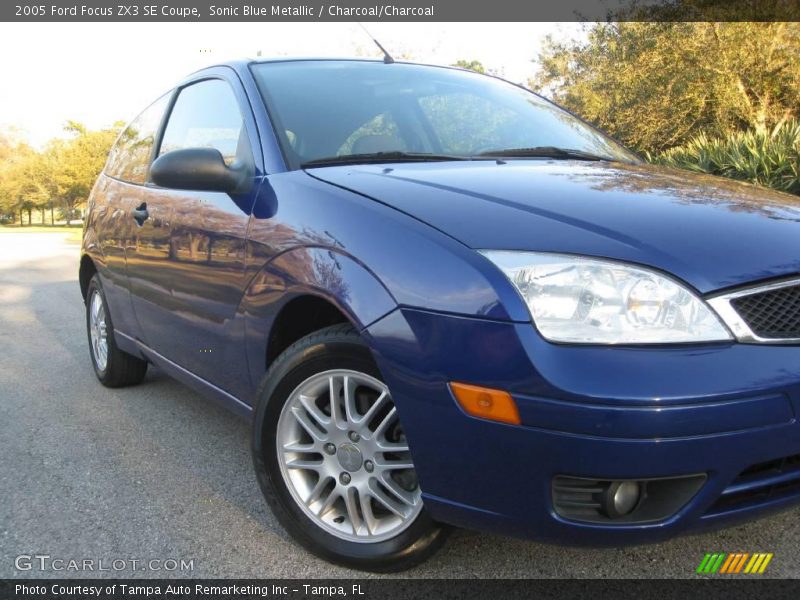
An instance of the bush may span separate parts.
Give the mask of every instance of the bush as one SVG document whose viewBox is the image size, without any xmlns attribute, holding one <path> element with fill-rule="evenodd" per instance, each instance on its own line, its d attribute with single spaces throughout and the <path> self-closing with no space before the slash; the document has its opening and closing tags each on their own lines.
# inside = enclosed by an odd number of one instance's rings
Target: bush
<svg viewBox="0 0 800 600">
<path fill-rule="evenodd" d="M 745 181 L 800 195 L 800 122 L 793 120 L 778 125 L 772 132 L 751 131 L 733 134 L 725 138 L 711 138 L 703 134 L 697 135 L 685 144 L 647 157 L 651 162 Z"/>
</svg>

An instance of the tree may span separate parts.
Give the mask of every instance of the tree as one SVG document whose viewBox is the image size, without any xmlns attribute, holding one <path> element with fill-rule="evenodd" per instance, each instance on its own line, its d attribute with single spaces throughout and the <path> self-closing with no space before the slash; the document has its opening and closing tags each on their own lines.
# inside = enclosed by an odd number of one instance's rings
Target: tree
<svg viewBox="0 0 800 600">
<path fill-rule="evenodd" d="M 72 136 L 65 140 L 53 140 L 44 151 L 45 162 L 51 167 L 51 174 L 46 185 L 51 195 L 61 206 L 61 212 L 69 225 L 77 207 L 88 198 L 89 193 L 104 165 L 109 152 L 119 130 L 118 123 L 112 128 L 95 131 L 88 130 L 80 123 L 69 121 L 65 127 L 65 131 Z"/>
<path fill-rule="evenodd" d="M 471 70 L 482 74 L 486 73 L 486 69 L 479 60 L 472 60 L 468 61 L 463 59 L 460 59 L 450 66 L 458 67 L 464 69 Z"/>
<path fill-rule="evenodd" d="M 0 131 L 0 217 L 3 221 L 8 220 L 15 211 L 11 198 L 13 192 L 11 182 L 12 173 L 19 142 L 16 138 L 15 132 L 7 130 Z"/>
<path fill-rule="evenodd" d="M 106 158 L 122 124 L 117 122 L 113 127 L 95 131 L 89 130 L 81 124 L 71 121 L 64 127 L 70 138 L 53 140 L 39 153 L 12 135 L 0 133 L 0 214 L 19 216 L 20 224 L 23 224 L 23 215 L 27 214 L 30 225 L 32 210 L 42 210 L 43 220 L 45 210 L 50 209 L 51 224 L 54 223 L 54 207 L 58 206 L 68 225 L 73 218 L 76 208 L 86 200 L 93 185 L 105 164 Z"/>
<path fill-rule="evenodd" d="M 37 154 L 31 147 L 15 138 L 7 136 L 1 136 L 0 146 L 0 211 L 5 215 L 18 215 L 22 226 L 23 216 L 27 213 L 29 225 L 32 220 L 32 212 L 43 200 L 43 189 L 41 185 L 41 172 L 37 163 Z"/>
<path fill-rule="evenodd" d="M 800 22 L 635 22 L 627 21 L 590 24 L 586 40 L 562 42 L 549 37 L 540 55 L 540 68 L 530 85 L 639 150 L 658 151 L 678 145 L 700 132 L 722 136 L 749 129 L 765 132 L 797 115 L 800 104 Z M 703 10 L 703 2 L 696 0 L 697 10 Z"/>
</svg>

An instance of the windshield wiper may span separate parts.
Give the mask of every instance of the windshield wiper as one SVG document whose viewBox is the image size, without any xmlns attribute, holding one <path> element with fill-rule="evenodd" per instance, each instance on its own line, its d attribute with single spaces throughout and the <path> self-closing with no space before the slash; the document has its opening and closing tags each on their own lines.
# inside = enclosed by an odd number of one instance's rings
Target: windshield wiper
<svg viewBox="0 0 800 600">
<path fill-rule="evenodd" d="M 421 153 L 398 151 L 387 151 L 383 152 L 353 154 L 327 157 L 310 160 L 302 163 L 300 167 L 305 168 L 319 166 L 330 166 L 337 165 L 378 163 L 385 162 L 412 162 L 470 160 L 470 157 L 454 155 L 427 153 Z"/>
<path fill-rule="evenodd" d="M 611 161 L 616 160 L 610 157 L 597 155 L 580 150 L 547 146 L 540 146 L 538 147 L 531 147 L 504 149 L 491 150 L 479 153 L 477 156 L 482 157 L 502 157 L 521 158 L 536 157 L 560 159 L 571 159 L 593 161 Z"/>
</svg>

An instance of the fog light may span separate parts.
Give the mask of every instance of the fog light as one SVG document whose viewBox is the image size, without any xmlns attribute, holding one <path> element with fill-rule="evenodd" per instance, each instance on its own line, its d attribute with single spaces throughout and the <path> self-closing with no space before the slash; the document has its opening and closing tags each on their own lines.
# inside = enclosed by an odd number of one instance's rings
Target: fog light
<svg viewBox="0 0 800 600">
<path fill-rule="evenodd" d="M 603 509 L 610 518 L 616 518 L 628 515 L 635 509 L 639 502 L 641 495 L 641 485 L 636 481 L 615 481 L 610 484 L 603 494 Z"/>
<path fill-rule="evenodd" d="M 633 480 L 618 480 L 599 478 L 584 478 L 565 475 L 558 475 L 553 478 L 552 485 L 553 506 L 560 517 L 574 521 L 623 526 L 634 523 L 650 523 L 669 518 L 684 506 L 702 487 L 707 479 L 704 473 L 687 475 Z"/>
</svg>

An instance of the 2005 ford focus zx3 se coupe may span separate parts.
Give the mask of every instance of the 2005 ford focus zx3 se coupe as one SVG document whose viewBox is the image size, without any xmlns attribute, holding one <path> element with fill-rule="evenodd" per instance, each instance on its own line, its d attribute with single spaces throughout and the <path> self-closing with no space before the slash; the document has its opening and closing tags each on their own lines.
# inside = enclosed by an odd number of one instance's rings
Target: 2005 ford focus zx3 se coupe
<svg viewBox="0 0 800 600">
<path fill-rule="evenodd" d="M 275 516 L 300 544 L 326 559 L 356 568 L 385 571 L 407 568 L 433 553 L 451 525 L 568 543 L 607 544 L 642 543 L 784 506 L 800 498 L 800 251 L 800 213 L 797 198 L 740 183 L 648 165 L 594 128 L 531 92 L 492 77 L 450 68 L 356 60 L 280 60 L 224 64 L 199 71 L 150 105 L 121 134 L 90 197 L 80 267 L 91 357 L 98 380 L 110 387 L 138 384 L 151 364 L 253 421 L 252 450 L 257 479 Z"/>
</svg>

